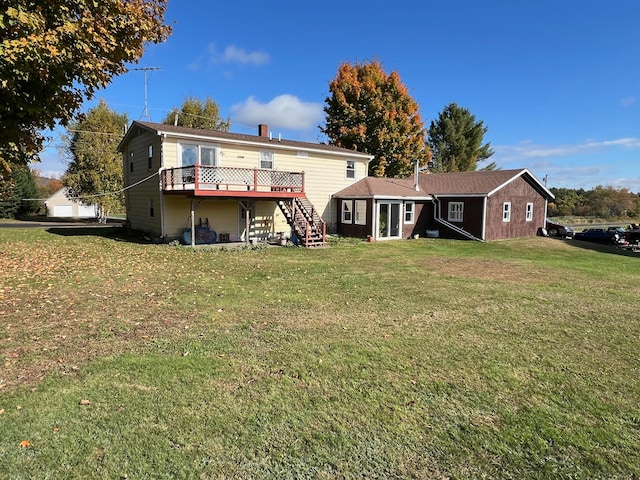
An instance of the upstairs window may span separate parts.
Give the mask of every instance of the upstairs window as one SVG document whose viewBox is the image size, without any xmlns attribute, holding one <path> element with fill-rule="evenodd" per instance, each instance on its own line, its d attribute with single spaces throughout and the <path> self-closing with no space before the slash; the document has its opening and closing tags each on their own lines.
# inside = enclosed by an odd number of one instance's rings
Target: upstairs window
<svg viewBox="0 0 640 480">
<path fill-rule="evenodd" d="M 272 151 L 260 151 L 260 168 L 263 169 L 274 169 L 274 152 Z"/>
<path fill-rule="evenodd" d="M 129 171 L 132 172 L 134 171 L 134 154 L 133 152 L 129 152 Z"/>
<path fill-rule="evenodd" d="M 354 179 L 355 177 L 355 161 L 353 160 L 347 160 L 346 163 L 346 178 L 349 179 Z"/>
<path fill-rule="evenodd" d="M 209 166 L 218 166 L 219 152 L 219 147 L 215 145 L 180 144 L 181 155 L 180 160 L 183 167 L 198 165 Z"/>
<path fill-rule="evenodd" d="M 464 202 L 450 202 L 448 206 L 448 221 L 453 222 L 463 222 L 463 216 Z"/>
<path fill-rule="evenodd" d="M 503 222 L 510 222 L 511 210 L 511 203 L 509 202 L 504 202 L 503 205 L 503 213 L 502 218 Z"/>
<path fill-rule="evenodd" d="M 532 221 L 533 219 L 533 210 L 534 204 L 532 203 L 527 203 L 526 208 L 526 221 Z"/>
<path fill-rule="evenodd" d="M 150 170 L 152 167 L 153 151 L 153 147 L 154 146 L 150 145 L 148 147 L 148 169 Z"/>
</svg>

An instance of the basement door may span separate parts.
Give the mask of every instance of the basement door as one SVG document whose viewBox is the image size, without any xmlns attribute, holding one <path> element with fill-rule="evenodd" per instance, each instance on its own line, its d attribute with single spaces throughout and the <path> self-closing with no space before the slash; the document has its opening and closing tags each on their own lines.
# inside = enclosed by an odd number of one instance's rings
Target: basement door
<svg viewBox="0 0 640 480">
<path fill-rule="evenodd" d="M 382 239 L 400 239 L 402 231 L 400 227 L 401 215 L 401 202 L 385 201 L 378 202 L 377 215 L 377 238 Z"/>
</svg>

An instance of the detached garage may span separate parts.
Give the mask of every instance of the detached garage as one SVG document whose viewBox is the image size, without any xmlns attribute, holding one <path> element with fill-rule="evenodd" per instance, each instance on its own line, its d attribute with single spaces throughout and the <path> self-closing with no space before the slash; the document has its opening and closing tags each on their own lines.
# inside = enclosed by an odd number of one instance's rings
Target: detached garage
<svg viewBox="0 0 640 480">
<path fill-rule="evenodd" d="M 47 217 L 83 218 L 97 218 L 97 206 L 93 204 L 91 205 L 87 205 L 76 200 L 69 199 L 66 194 L 68 190 L 67 188 L 62 188 L 46 199 L 45 204 L 47 215 Z"/>
</svg>

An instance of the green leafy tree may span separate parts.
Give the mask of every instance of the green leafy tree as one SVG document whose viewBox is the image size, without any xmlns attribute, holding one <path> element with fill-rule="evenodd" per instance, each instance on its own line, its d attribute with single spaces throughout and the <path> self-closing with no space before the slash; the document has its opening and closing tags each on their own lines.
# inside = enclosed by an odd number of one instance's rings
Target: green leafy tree
<svg viewBox="0 0 640 480">
<path fill-rule="evenodd" d="M 9 175 L 4 178 L 0 177 L 0 218 L 15 218 L 22 215 L 26 215 L 34 213 L 38 210 L 40 205 L 37 200 L 38 196 L 35 179 L 30 169 L 22 165 L 14 167 Z"/>
<path fill-rule="evenodd" d="M 492 156 L 494 152 L 491 148 L 490 143 L 482 144 L 484 135 L 488 129 L 484 126 L 482 121 L 477 121 L 468 109 L 463 108 L 452 102 L 439 114 L 438 119 L 431 122 L 428 135 L 428 142 L 433 153 L 433 171 L 442 172 L 450 172 L 473 171 L 477 170 L 478 164 Z M 496 163 L 491 163 L 482 170 L 492 170 L 496 168 Z"/>
<path fill-rule="evenodd" d="M 97 89 L 106 86 L 114 76 L 127 72 L 126 64 L 139 61 L 147 43 L 164 41 L 172 31 L 164 22 L 167 0 L 17 0 L 3 2 L 0 10 L 0 126 L 0 173 L 7 175 L 13 165 L 25 165 L 30 161 L 36 161 L 44 140 L 42 130 L 54 128 L 58 121 L 67 126 L 81 106 L 85 98 L 91 98 Z"/>
<path fill-rule="evenodd" d="M 194 97 L 187 97 L 179 109 L 174 107 L 166 117 L 163 122 L 165 124 L 171 124 L 186 127 L 222 131 L 229 131 L 230 127 L 230 119 L 225 120 L 220 117 L 219 106 L 214 100 L 207 96 L 204 101 Z"/>
<path fill-rule="evenodd" d="M 78 198 L 86 204 L 97 203 L 100 221 L 105 221 L 108 215 L 115 211 L 122 211 L 124 207 L 122 157 L 116 150 L 128 121 L 127 116 L 111 111 L 102 99 L 98 106 L 90 110 L 78 121 L 71 124 L 65 137 L 63 151 L 70 160 L 63 178 L 63 184 L 69 189 L 68 194 L 69 198 Z"/>
<path fill-rule="evenodd" d="M 329 84 L 330 96 L 326 97 L 324 110 L 326 114 L 325 126 L 320 128 L 321 132 L 327 135 L 331 144 L 373 155 L 374 159 L 369 163 L 369 174 L 380 177 L 405 177 L 412 174 L 416 160 L 424 167 L 431 158 L 431 153 L 425 141 L 425 128 L 419 112 L 418 104 L 412 99 L 396 71 L 386 75 L 380 62 L 374 61 L 369 63 L 343 64 L 339 67 L 336 77 Z"/>
</svg>

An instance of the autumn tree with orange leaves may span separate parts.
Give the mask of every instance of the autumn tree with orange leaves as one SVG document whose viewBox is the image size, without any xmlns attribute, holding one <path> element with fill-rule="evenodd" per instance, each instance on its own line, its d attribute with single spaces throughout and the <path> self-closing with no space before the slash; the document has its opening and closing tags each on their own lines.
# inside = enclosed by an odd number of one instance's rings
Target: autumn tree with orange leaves
<svg viewBox="0 0 640 480">
<path fill-rule="evenodd" d="M 168 0 L 39 0 L 13 0 L 0 7 L 0 124 L 0 174 L 8 175 L 12 165 L 25 165 L 30 161 L 37 160 L 44 138 L 41 132 L 45 129 L 55 127 L 58 121 L 66 126 L 73 118 L 85 99 L 91 98 L 97 89 L 104 87 L 116 76 L 126 72 L 128 63 L 137 62 L 142 55 L 146 44 L 163 42 L 172 30 L 163 22 Z"/>
<path fill-rule="evenodd" d="M 369 63 L 343 64 L 339 67 L 336 78 L 329 83 L 330 95 L 325 100 L 326 124 L 319 129 L 329 137 L 330 143 L 337 146 L 355 150 L 375 156 L 369 165 L 369 175 L 402 178 L 413 174 L 416 160 L 422 166 L 426 165 L 432 156 L 426 142 L 426 131 L 419 112 L 419 107 L 409 94 L 398 73 L 394 71 L 387 75 L 379 61 L 373 61 Z"/>
</svg>

